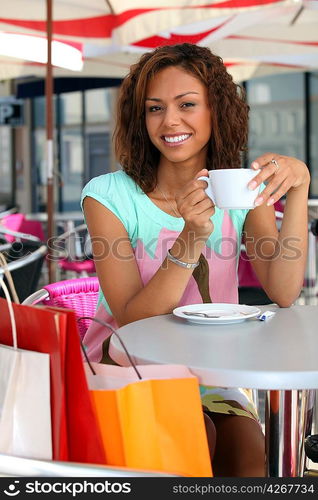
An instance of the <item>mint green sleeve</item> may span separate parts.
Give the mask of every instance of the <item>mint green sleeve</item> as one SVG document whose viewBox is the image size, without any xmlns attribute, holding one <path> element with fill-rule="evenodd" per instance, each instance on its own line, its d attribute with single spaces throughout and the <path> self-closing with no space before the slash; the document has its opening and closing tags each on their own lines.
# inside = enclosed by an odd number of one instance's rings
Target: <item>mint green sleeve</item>
<svg viewBox="0 0 318 500">
<path fill-rule="evenodd" d="M 108 209 L 120 220 L 126 229 L 129 235 L 131 232 L 131 226 L 134 225 L 134 214 L 135 212 L 131 198 L 125 186 L 121 175 L 116 175 L 116 173 L 109 173 L 91 179 L 84 187 L 82 191 L 80 204 L 83 211 L 83 202 L 86 197 L 91 197 Z"/>
</svg>

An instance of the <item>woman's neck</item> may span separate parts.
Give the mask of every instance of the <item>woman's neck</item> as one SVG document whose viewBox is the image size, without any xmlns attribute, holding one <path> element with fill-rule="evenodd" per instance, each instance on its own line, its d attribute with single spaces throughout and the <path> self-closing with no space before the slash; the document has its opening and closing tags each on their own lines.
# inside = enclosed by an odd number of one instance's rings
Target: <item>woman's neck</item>
<svg viewBox="0 0 318 500">
<path fill-rule="evenodd" d="M 196 174 L 204 167 L 200 165 L 196 164 L 192 165 L 188 164 L 160 162 L 158 167 L 157 174 L 157 183 L 160 187 L 164 189 L 170 193 L 175 193 L 179 189 L 183 187 L 186 183 L 195 178 Z"/>
</svg>

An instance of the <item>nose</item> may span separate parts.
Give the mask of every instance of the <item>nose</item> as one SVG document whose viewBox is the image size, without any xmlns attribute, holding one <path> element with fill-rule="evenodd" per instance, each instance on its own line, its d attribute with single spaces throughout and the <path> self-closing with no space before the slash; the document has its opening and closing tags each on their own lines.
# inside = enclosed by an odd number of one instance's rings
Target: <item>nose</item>
<svg viewBox="0 0 318 500">
<path fill-rule="evenodd" d="M 166 126 L 170 126 L 171 127 L 179 125 L 181 120 L 179 111 L 175 106 L 171 106 L 166 108 L 164 116 L 164 122 Z"/>
</svg>

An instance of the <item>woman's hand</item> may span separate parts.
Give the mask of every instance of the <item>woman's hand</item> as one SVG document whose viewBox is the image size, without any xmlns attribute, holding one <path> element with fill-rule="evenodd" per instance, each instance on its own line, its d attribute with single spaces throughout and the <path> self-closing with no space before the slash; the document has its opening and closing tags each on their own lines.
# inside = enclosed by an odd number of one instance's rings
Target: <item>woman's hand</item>
<svg viewBox="0 0 318 500">
<path fill-rule="evenodd" d="M 176 197 L 176 201 L 178 210 L 185 222 L 185 226 L 199 236 L 208 237 L 213 230 L 213 224 L 210 219 L 215 211 L 215 207 L 211 199 L 206 195 L 205 190 L 207 186 L 206 181 L 197 179 L 201 176 L 208 176 L 208 169 L 203 169 L 196 174 L 195 178 L 186 184 Z"/>
<path fill-rule="evenodd" d="M 248 185 L 250 189 L 254 189 L 264 181 L 268 182 L 266 188 L 261 192 L 259 197 L 255 201 L 255 205 L 258 206 L 266 202 L 267 206 L 272 205 L 280 199 L 285 194 L 291 190 L 296 190 L 304 188 L 308 191 L 308 187 L 310 182 L 310 176 L 309 171 L 305 163 L 295 158 L 271 153 L 266 153 L 252 162 L 251 167 L 256 170 L 261 168 L 261 171 Z"/>
</svg>

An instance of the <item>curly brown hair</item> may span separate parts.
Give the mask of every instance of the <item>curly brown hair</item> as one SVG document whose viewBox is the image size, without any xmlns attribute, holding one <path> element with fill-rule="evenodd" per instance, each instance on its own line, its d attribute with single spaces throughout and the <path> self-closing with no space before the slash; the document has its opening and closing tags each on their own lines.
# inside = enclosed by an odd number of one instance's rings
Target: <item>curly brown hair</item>
<svg viewBox="0 0 318 500">
<path fill-rule="evenodd" d="M 145 121 L 145 101 L 147 84 L 154 75 L 164 68 L 171 66 L 178 66 L 198 78 L 207 88 L 211 113 L 212 133 L 208 147 L 207 164 L 207 169 L 236 168 L 241 167 L 241 153 L 246 150 L 248 131 L 248 116 L 249 108 L 245 100 L 245 93 L 243 88 L 233 82 L 232 76 L 228 73 L 221 57 L 214 55 L 208 48 L 186 43 L 169 46 L 161 46 L 153 51 L 143 54 L 138 62 L 131 66 L 129 74 L 124 78 L 120 89 L 117 107 L 117 121 L 114 133 L 115 154 L 124 171 L 147 193 L 155 188 L 157 180 L 157 169 L 160 157 L 160 153 L 150 140 L 147 131 Z"/>
</svg>

